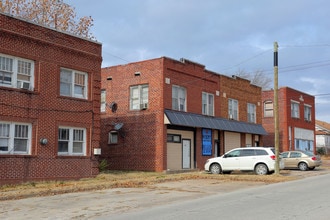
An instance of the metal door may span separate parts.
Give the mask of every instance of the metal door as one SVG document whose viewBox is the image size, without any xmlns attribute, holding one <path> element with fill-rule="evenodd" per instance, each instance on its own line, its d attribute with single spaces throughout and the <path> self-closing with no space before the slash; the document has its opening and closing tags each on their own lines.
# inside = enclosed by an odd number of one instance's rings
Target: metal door
<svg viewBox="0 0 330 220">
<path fill-rule="evenodd" d="M 182 168 L 185 169 L 190 169 L 191 167 L 191 140 L 187 139 L 183 139 L 182 142 Z"/>
</svg>

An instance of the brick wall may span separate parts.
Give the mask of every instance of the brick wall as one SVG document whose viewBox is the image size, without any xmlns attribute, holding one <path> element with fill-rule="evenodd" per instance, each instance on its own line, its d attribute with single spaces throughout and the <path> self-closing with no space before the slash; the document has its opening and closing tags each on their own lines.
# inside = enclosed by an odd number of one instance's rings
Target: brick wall
<svg viewBox="0 0 330 220">
<path fill-rule="evenodd" d="M 228 99 L 233 99 L 238 100 L 238 104 L 239 110 L 238 108 L 239 121 L 247 122 L 247 103 L 255 104 L 256 108 L 256 123 L 261 124 L 262 105 L 261 104 L 261 88 L 257 86 L 251 84 L 250 81 L 236 76 L 232 77 L 224 76 L 226 75 L 220 75 L 220 87 L 221 93 L 220 95 L 221 99 L 220 116 L 224 118 L 228 118 Z"/>
<path fill-rule="evenodd" d="M 0 175 L 1 183 L 8 182 L 16 182 L 32 180 L 57 179 L 68 179 L 95 176 L 98 172 L 98 162 L 92 153 L 93 149 L 99 147 L 100 135 L 100 76 L 102 59 L 101 54 L 101 44 L 60 32 L 8 16 L 0 14 L 0 53 L 32 60 L 35 62 L 34 75 L 34 90 L 32 91 L 4 87 L 0 87 L 0 116 L 2 121 L 27 122 L 32 124 L 32 144 L 31 155 L 0 155 Z M 82 157 L 66 157 L 57 155 L 57 144 L 58 126 L 86 127 L 87 135 L 87 155 Z M 84 100 L 59 96 L 60 72 L 61 67 L 77 70 L 88 73 L 88 100 Z M 48 144 L 42 146 L 39 142 L 40 138 L 48 138 Z"/>
<path fill-rule="evenodd" d="M 279 127 L 279 143 L 280 151 L 284 151 L 289 150 L 290 146 L 289 133 L 289 129 L 291 129 L 291 140 L 293 141 L 291 144 L 294 148 L 294 134 L 293 129 L 298 128 L 310 130 L 315 130 L 315 97 L 305 93 L 288 87 L 280 87 L 278 94 L 278 99 Z M 270 135 L 264 137 L 265 143 L 270 146 L 274 146 L 275 130 L 274 117 L 264 117 L 262 122 L 263 126 Z M 291 115 L 291 101 L 299 102 L 299 108 L 300 118 L 293 118 Z M 274 101 L 274 91 L 263 91 L 262 96 L 263 103 L 264 102 L 269 100 Z M 304 105 L 307 105 L 311 107 L 312 113 L 311 121 L 304 121 Z M 314 143 L 314 150 L 315 148 L 315 140 Z"/>
<path fill-rule="evenodd" d="M 164 109 L 172 109 L 172 86 L 177 85 L 185 88 L 187 93 L 187 112 L 199 114 L 202 114 L 202 92 L 214 94 L 215 117 L 228 117 L 228 98 L 234 98 L 239 100 L 240 112 L 240 120 L 247 122 L 247 103 L 252 103 L 256 105 L 257 117 L 257 123 L 261 124 L 261 88 L 250 84 L 248 80 L 223 76 L 212 72 L 205 69 L 205 66 L 185 59 L 178 60 L 174 60 L 170 58 L 163 57 L 160 58 L 111 67 L 102 69 L 102 89 L 106 89 L 106 102 L 109 104 L 113 102 L 117 103 L 118 107 L 117 111 L 113 112 L 107 107 L 106 112 L 101 114 L 101 137 L 102 157 L 108 161 L 110 169 L 161 171 L 166 170 L 167 159 L 166 150 L 166 125 L 164 125 Z M 149 107 L 145 110 L 129 110 L 130 85 L 149 84 Z M 201 135 L 201 128 L 195 129 L 196 137 L 196 146 L 192 146 L 195 150 L 197 169 L 203 169 L 204 162 L 210 157 L 202 156 Z M 123 123 L 124 125 L 119 131 L 120 136 L 118 144 L 108 144 L 108 133 L 115 128 L 115 123 Z M 224 141 L 223 132 L 220 132 L 220 150 L 223 154 Z M 135 76 L 134 72 L 140 72 L 140 76 Z M 245 144 L 245 134 L 241 138 Z M 222 93 L 226 93 L 225 98 Z"/>
<path fill-rule="evenodd" d="M 101 115 L 101 135 L 102 157 L 108 161 L 109 169 L 158 171 L 162 171 L 166 163 L 164 159 L 165 152 L 164 145 L 164 132 L 163 89 L 164 78 L 162 74 L 163 68 L 163 59 L 155 59 L 153 60 L 145 61 L 112 67 L 102 69 L 102 89 L 107 89 L 106 102 L 109 104 L 113 102 L 117 103 L 118 107 L 117 112 L 112 112 L 110 108 L 106 107 L 106 112 Z M 148 108 L 144 110 L 130 110 L 130 86 L 138 85 L 149 84 Z M 113 130 L 116 123 L 123 123 L 123 127 L 119 131 L 119 140 L 117 144 L 108 144 L 108 133 Z M 140 76 L 135 76 L 135 72 L 140 72 Z M 110 76 L 112 80 L 107 80 Z"/>
</svg>

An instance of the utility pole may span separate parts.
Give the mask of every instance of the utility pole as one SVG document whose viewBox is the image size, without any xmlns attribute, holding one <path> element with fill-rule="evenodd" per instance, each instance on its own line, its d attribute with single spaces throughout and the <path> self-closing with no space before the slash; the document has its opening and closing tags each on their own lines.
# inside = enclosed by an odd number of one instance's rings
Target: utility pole
<svg viewBox="0 0 330 220">
<path fill-rule="evenodd" d="M 274 42 L 274 111 L 275 131 L 274 133 L 275 137 L 275 157 L 276 155 L 275 164 L 275 174 L 279 175 L 278 174 L 280 173 L 279 164 L 279 122 L 278 103 L 278 46 L 277 42 Z"/>
</svg>

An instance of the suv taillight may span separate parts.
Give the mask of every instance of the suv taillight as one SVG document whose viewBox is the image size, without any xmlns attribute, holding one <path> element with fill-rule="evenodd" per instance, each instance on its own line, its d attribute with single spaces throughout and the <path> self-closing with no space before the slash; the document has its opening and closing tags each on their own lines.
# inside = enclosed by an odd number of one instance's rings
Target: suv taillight
<svg viewBox="0 0 330 220">
<path fill-rule="evenodd" d="M 314 155 L 311 159 L 314 161 L 317 160 L 317 159 Z"/>
<path fill-rule="evenodd" d="M 276 156 L 274 155 L 272 155 L 270 156 L 272 160 L 275 160 Z"/>
</svg>

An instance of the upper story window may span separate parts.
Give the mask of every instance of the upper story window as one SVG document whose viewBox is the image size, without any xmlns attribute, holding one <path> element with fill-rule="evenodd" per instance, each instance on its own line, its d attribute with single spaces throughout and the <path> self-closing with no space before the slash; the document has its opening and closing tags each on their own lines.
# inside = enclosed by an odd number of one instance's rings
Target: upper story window
<svg viewBox="0 0 330 220">
<path fill-rule="evenodd" d="M 238 101 L 234 99 L 228 99 L 228 115 L 229 119 L 239 120 L 238 119 Z"/>
<path fill-rule="evenodd" d="M 212 116 L 214 116 L 214 95 L 209 93 L 203 92 L 202 95 L 202 114 Z"/>
<path fill-rule="evenodd" d="M 255 123 L 256 123 L 256 105 L 254 104 L 248 103 L 247 106 L 247 116 L 248 122 Z"/>
<path fill-rule="evenodd" d="M 106 110 L 106 90 L 101 90 L 101 98 L 100 102 L 101 102 L 100 110 L 101 112 L 105 112 Z"/>
<path fill-rule="evenodd" d="M 32 128 L 31 124 L 8 122 L 4 122 L 0 121 L 0 154 L 30 154 L 31 142 L 31 132 Z"/>
<path fill-rule="evenodd" d="M 304 119 L 305 121 L 309 121 L 310 123 L 311 119 L 312 110 L 311 106 L 308 105 L 304 105 Z"/>
<path fill-rule="evenodd" d="M 172 88 L 172 109 L 175 110 L 182 111 L 186 111 L 186 89 L 183 87 L 173 85 Z"/>
<path fill-rule="evenodd" d="M 264 104 L 264 117 L 273 117 L 274 112 L 273 103 L 272 101 L 265 101 Z"/>
<path fill-rule="evenodd" d="M 16 57 L 0 54 L 0 86 L 3 86 L 17 88 L 22 89 L 33 90 L 34 74 L 34 61 Z"/>
<path fill-rule="evenodd" d="M 82 128 L 63 127 L 59 127 L 58 132 L 58 155 L 74 155 L 81 156 L 86 154 L 86 129 Z"/>
<path fill-rule="evenodd" d="M 291 117 L 294 118 L 299 118 L 299 103 L 294 101 L 291 101 Z"/>
<path fill-rule="evenodd" d="M 137 110 L 144 109 L 148 108 L 148 92 L 149 86 L 147 85 L 139 85 L 135 86 L 131 86 L 130 89 L 130 110 Z"/>
<path fill-rule="evenodd" d="M 87 73 L 77 71 L 63 68 L 61 68 L 60 79 L 60 95 L 78 98 L 85 99 L 87 99 L 88 76 Z"/>
</svg>

